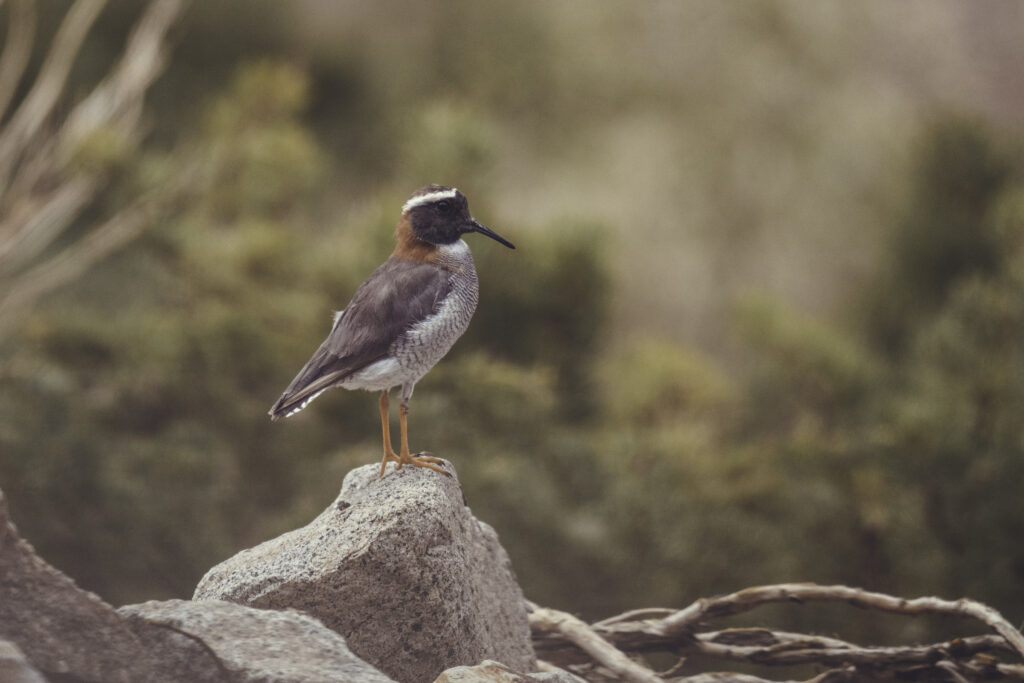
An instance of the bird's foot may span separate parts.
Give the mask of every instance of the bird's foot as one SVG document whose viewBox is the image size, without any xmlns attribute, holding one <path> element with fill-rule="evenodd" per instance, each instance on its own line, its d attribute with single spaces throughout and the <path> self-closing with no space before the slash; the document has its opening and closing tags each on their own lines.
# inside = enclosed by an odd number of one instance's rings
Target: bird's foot
<svg viewBox="0 0 1024 683">
<path fill-rule="evenodd" d="M 444 461 L 441 459 L 433 456 L 428 452 L 424 451 L 416 454 L 409 454 L 408 459 L 403 460 L 402 464 L 410 464 L 417 467 L 424 467 L 438 472 L 447 476 L 451 476 L 450 473 L 436 465 L 442 465 Z"/>
<path fill-rule="evenodd" d="M 400 469 L 403 464 L 430 469 L 446 476 L 451 476 L 448 472 L 438 465 L 442 464 L 443 460 L 433 456 L 428 452 L 424 451 L 416 454 L 407 453 L 400 456 L 400 460 L 395 469 Z"/>
<path fill-rule="evenodd" d="M 451 476 L 449 472 L 438 466 L 445 462 L 441 459 L 433 456 L 428 452 L 424 451 L 419 453 L 405 453 L 400 455 L 393 452 L 385 453 L 382 463 L 379 478 L 384 475 L 388 461 L 394 461 L 396 464 L 395 470 L 401 469 L 403 465 L 408 465 L 430 469 L 446 476 Z"/>
<path fill-rule="evenodd" d="M 389 449 L 385 451 L 381 464 L 380 474 L 378 478 L 382 478 L 385 474 L 387 463 L 390 461 L 396 461 L 396 469 L 400 468 L 402 461 L 398 454 Z"/>
</svg>

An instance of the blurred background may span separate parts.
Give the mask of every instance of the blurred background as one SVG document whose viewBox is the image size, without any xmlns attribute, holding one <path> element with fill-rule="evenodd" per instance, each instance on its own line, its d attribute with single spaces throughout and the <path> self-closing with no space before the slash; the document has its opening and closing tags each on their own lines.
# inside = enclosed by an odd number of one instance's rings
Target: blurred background
<svg viewBox="0 0 1024 683">
<path fill-rule="evenodd" d="M 20 530 L 45 558 L 114 604 L 189 595 L 206 569 L 237 551 L 307 522 L 332 501 L 347 470 L 380 459 L 376 396 L 362 392 L 331 391 L 297 417 L 271 425 L 265 412 L 329 330 L 332 315 L 390 250 L 400 205 L 427 182 L 454 185 L 466 192 L 476 217 L 518 245 L 516 252 L 471 237 L 481 281 L 481 303 L 468 333 L 418 387 L 410 408 L 411 445 L 453 461 L 474 514 L 496 527 L 529 599 L 595 619 L 640 606 L 682 606 L 699 597 L 774 581 L 838 582 L 905 595 L 967 596 L 990 603 L 1016 624 L 1024 618 L 1024 244 L 1024 5 L 1013 0 L 978 3 L 933 1 L 563 2 L 220 0 L 216 2 L 9 0 L 0 9 L 0 193 L 0 482 Z M 773 623 L 872 637 L 919 637 L 944 625 L 780 609 Z"/>
</svg>

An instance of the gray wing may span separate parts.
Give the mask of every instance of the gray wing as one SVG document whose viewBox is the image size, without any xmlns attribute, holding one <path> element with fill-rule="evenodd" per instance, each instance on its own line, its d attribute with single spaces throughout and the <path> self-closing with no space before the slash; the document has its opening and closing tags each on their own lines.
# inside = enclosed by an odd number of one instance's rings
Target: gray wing
<svg viewBox="0 0 1024 683">
<path fill-rule="evenodd" d="M 392 343 L 407 329 L 437 311 L 451 287 L 449 272 L 434 265 L 391 258 L 373 272 L 355 293 L 350 303 L 338 317 L 330 334 L 268 412 L 274 420 L 297 412 L 322 391 L 335 385 L 370 364 L 385 357 Z"/>
</svg>

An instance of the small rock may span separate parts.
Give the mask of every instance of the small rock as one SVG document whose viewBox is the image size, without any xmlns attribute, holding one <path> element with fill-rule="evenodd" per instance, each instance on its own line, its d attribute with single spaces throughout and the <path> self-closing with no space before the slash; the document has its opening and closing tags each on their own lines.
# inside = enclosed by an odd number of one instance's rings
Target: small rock
<svg viewBox="0 0 1024 683">
<path fill-rule="evenodd" d="M 122 607 L 118 611 L 143 634 L 154 629 L 183 638 L 212 652 L 221 665 L 217 680 L 229 680 L 245 683 L 394 683 L 391 679 L 350 652 L 343 637 L 327 628 L 314 618 L 294 611 L 260 610 L 222 601 L 193 602 L 180 600 L 156 601 Z"/>
<path fill-rule="evenodd" d="M 462 666 L 449 669 L 442 673 L 433 683 L 578 683 L 582 680 L 563 670 L 541 673 L 525 673 L 519 672 L 493 660 L 486 660 L 475 666 Z"/>
<path fill-rule="evenodd" d="M 240 553 L 210 570 L 196 588 L 194 600 L 222 599 L 259 608 L 297 609 L 312 615 L 345 637 L 351 651 L 402 683 L 420 683 L 433 680 L 445 669 L 494 657 L 522 671 L 533 671 L 535 664 L 523 596 L 495 531 L 472 516 L 456 478 L 409 466 L 378 479 L 378 466 L 369 464 L 351 471 L 345 478 L 340 496 L 308 525 Z"/>
</svg>

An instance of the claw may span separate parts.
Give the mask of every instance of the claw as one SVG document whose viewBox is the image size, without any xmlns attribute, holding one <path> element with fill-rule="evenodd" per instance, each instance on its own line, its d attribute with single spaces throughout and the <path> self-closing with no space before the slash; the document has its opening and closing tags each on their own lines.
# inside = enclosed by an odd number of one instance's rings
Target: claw
<svg viewBox="0 0 1024 683">
<path fill-rule="evenodd" d="M 392 451 L 388 451 L 385 451 L 381 464 L 380 474 L 378 478 L 382 478 L 384 475 L 388 461 L 396 461 L 396 470 L 401 467 L 402 462 L 400 457 Z"/>
<path fill-rule="evenodd" d="M 419 467 L 427 468 L 447 476 L 451 476 L 449 472 L 435 465 L 440 465 L 444 462 L 439 458 L 431 456 L 428 452 L 420 452 L 422 453 L 409 454 L 407 459 L 402 459 L 402 464 L 407 464 Z"/>
<path fill-rule="evenodd" d="M 444 462 L 440 458 L 434 457 L 425 452 L 413 454 L 408 454 L 404 457 L 398 454 L 392 452 L 385 454 L 381 464 L 381 469 L 379 478 L 385 474 L 386 466 L 389 461 L 393 461 L 396 463 L 395 470 L 401 469 L 403 465 L 407 465 L 430 469 L 446 476 L 451 476 L 451 474 L 439 466 Z"/>
</svg>

